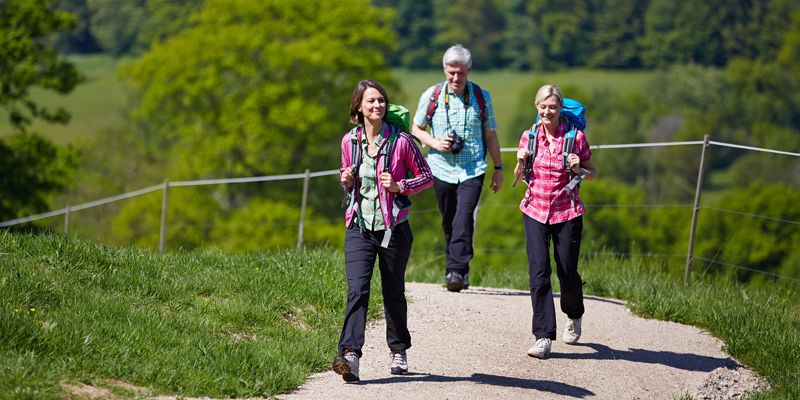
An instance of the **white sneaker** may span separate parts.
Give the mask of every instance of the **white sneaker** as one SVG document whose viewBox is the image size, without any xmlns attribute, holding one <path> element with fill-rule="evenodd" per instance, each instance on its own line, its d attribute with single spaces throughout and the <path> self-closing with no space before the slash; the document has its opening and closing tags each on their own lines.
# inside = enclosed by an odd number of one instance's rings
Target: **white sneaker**
<svg viewBox="0 0 800 400">
<path fill-rule="evenodd" d="M 535 344 L 529 348 L 527 352 L 529 356 L 542 359 L 546 358 L 549 354 L 551 349 L 551 339 L 547 338 L 541 338 L 536 340 Z"/>
<path fill-rule="evenodd" d="M 343 355 L 338 355 L 334 358 L 332 367 L 333 371 L 342 376 L 345 382 L 351 383 L 359 381 L 359 358 L 356 353 L 348 349 L 345 350 Z"/>
<path fill-rule="evenodd" d="M 407 355 L 405 350 L 400 350 L 396 351 L 391 349 L 390 354 L 391 360 L 390 373 L 395 375 L 399 375 L 406 374 L 408 371 Z"/>
<path fill-rule="evenodd" d="M 567 325 L 564 331 L 562 336 L 562 340 L 567 344 L 573 345 L 577 343 L 581 335 L 581 327 L 582 317 L 577 319 L 568 319 Z"/>
</svg>

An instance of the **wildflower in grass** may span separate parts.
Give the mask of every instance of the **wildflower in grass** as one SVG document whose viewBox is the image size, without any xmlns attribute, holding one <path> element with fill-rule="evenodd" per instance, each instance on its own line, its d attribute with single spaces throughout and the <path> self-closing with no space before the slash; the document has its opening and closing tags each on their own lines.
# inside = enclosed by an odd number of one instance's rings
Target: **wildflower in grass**
<svg viewBox="0 0 800 400">
<path fill-rule="evenodd" d="M 35 307 L 31 307 L 28 311 L 30 315 L 35 315 L 37 311 Z"/>
<path fill-rule="evenodd" d="M 15 314 L 19 314 L 20 310 L 19 308 L 15 308 L 14 311 Z"/>
</svg>

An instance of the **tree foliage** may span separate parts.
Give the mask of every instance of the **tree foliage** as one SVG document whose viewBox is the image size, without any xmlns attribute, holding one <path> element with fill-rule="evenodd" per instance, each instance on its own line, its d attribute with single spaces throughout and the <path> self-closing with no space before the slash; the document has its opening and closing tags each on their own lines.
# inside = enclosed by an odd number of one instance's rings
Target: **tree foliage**
<svg viewBox="0 0 800 400">
<path fill-rule="evenodd" d="M 49 205 L 50 196 L 54 193 L 65 188 L 70 181 L 71 176 L 76 160 L 72 152 L 59 148 L 40 136 L 33 134 L 20 133 L 4 139 L 0 143 L 0 175 L 0 221 L 32 214 L 46 210 Z"/>
<path fill-rule="evenodd" d="M 227 176 L 247 176 L 314 169 L 319 165 L 335 165 L 339 141 L 347 125 L 349 100 L 354 86 L 360 79 L 373 78 L 395 87 L 386 69 L 381 49 L 392 46 L 393 38 L 388 28 L 387 15 L 358 2 L 345 4 L 337 1 L 298 2 L 236 0 L 238 1 L 208 1 L 198 17 L 197 24 L 161 44 L 157 44 L 128 70 L 129 75 L 143 93 L 137 115 L 153 122 L 164 134 L 181 140 L 174 149 L 173 173 L 178 177 Z"/>
<path fill-rule="evenodd" d="M 80 75 L 72 64 L 61 59 L 57 53 L 46 40 L 59 31 L 69 29 L 75 25 L 75 17 L 71 14 L 55 10 L 55 0 L 3 0 L 0 4 L 0 79 L 0 108 L 7 110 L 12 126 L 22 131 L 36 118 L 50 122 L 65 123 L 69 120 L 69 114 L 62 108 L 52 111 L 36 103 L 30 95 L 29 88 L 36 86 L 63 94 L 69 93 L 80 80 Z"/>
<path fill-rule="evenodd" d="M 74 155 L 68 150 L 61 149 L 39 136 L 26 132 L 29 125 L 37 118 L 45 121 L 65 123 L 70 115 L 62 109 L 51 111 L 35 102 L 29 92 L 30 87 L 38 87 L 64 94 L 70 92 L 81 78 L 73 65 L 60 59 L 47 40 L 56 33 L 74 26 L 74 16 L 68 13 L 55 10 L 55 1 L 45 0 L 0 0 L 0 86 L 0 109 L 7 110 L 12 126 L 18 133 L 0 141 L 0 221 L 46 210 L 52 193 L 64 188 L 69 181 L 75 162 Z"/>
</svg>

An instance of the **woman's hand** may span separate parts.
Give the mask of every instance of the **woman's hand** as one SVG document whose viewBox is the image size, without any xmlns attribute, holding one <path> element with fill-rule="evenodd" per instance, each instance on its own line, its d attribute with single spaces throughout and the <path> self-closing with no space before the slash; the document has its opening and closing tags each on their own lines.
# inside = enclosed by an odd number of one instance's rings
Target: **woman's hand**
<svg viewBox="0 0 800 400">
<path fill-rule="evenodd" d="M 527 147 L 523 147 L 518 150 L 517 155 L 518 165 L 522 162 L 524 166 L 525 161 L 531 154 L 528 148 Z"/>
<path fill-rule="evenodd" d="M 347 167 L 341 174 L 340 178 L 340 182 L 347 188 L 349 189 L 352 187 L 354 178 L 352 167 Z"/>
<path fill-rule="evenodd" d="M 396 193 L 400 192 L 400 188 L 398 184 L 394 180 L 389 172 L 382 172 L 379 178 L 381 185 L 386 189 L 391 192 Z"/>
<path fill-rule="evenodd" d="M 569 168 L 572 172 L 577 174 L 580 173 L 580 159 L 578 155 L 574 153 L 572 153 L 567 156 L 567 160 L 569 167 Z"/>
</svg>

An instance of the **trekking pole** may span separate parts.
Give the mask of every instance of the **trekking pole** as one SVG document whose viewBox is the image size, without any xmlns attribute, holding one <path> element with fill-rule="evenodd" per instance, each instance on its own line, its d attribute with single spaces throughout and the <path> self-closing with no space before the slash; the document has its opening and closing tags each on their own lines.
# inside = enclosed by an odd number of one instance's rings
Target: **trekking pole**
<svg viewBox="0 0 800 400">
<path fill-rule="evenodd" d="M 709 136 L 705 134 L 701 156 L 700 165 L 698 173 L 698 177 L 695 196 L 689 240 L 687 260 L 686 263 L 684 279 L 684 284 L 688 285 L 691 272 L 691 265 L 693 258 L 694 238 L 696 230 L 697 220 L 700 204 L 701 192 L 703 181 L 706 150 L 709 146 Z"/>
</svg>

